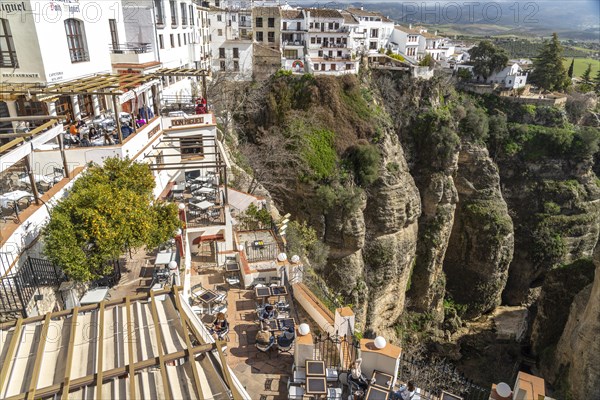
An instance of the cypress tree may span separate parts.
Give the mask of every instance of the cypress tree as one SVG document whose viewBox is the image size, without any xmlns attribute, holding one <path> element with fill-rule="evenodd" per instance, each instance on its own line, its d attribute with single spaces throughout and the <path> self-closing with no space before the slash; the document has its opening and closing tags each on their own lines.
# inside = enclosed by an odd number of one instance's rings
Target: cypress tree
<svg viewBox="0 0 600 400">
<path fill-rule="evenodd" d="M 574 66 L 574 58 L 573 58 L 569 68 L 568 71 L 568 76 L 569 78 L 573 78 Z"/>
<path fill-rule="evenodd" d="M 533 62 L 533 71 L 531 77 L 531 82 L 548 91 L 562 91 L 570 84 L 570 80 L 567 74 L 567 71 L 563 64 L 563 47 L 559 42 L 557 34 L 553 33 L 551 40 L 545 42 L 543 48 Z"/>
</svg>

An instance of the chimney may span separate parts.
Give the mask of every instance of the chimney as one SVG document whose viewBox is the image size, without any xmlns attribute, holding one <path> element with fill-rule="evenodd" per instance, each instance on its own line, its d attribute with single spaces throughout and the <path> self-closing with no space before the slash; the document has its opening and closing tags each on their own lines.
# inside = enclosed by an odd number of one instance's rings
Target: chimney
<svg viewBox="0 0 600 400">
<path fill-rule="evenodd" d="M 438 31 L 436 30 L 434 34 L 436 37 L 438 35 Z"/>
<path fill-rule="evenodd" d="M 412 24 L 409 24 L 409 29 L 412 29 Z"/>
<path fill-rule="evenodd" d="M 360 10 L 364 10 L 364 8 L 361 4 L 360 9 Z"/>
</svg>

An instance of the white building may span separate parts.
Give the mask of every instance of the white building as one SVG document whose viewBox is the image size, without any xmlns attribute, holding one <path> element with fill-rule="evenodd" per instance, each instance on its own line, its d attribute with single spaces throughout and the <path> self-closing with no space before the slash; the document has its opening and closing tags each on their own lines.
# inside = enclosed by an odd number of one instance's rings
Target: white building
<svg viewBox="0 0 600 400">
<path fill-rule="evenodd" d="M 353 16 L 358 23 L 357 32 L 360 36 L 358 50 L 370 53 L 376 53 L 386 48 L 394 29 L 394 24 L 391 20 L 379 13 L 365 10 L 362 8 L 349 8 L 345 11 Z"/>
<path fill-rule="evenodd" d="M 298 73 L 304 73 L 306 70 L 305 66 L 307 62 L 305 52 L 308 34 L 305 15 L 303 10 L 299 9 L 282 9 L 281 14 L 281 37 L 282 59 L 282 68 L 288 70 Z"/>
<path fill-rule="evenodd" d="M 495 84 L 499 84 L 503 85 L 507 89 L 518 89 L 526 86 L 528 74 L 523 72 L 523 70 L 516 62 L 514 64 L 507 66 L 503 69 L 499 71 L 494 72 L 487 78 L 486 83 Z M 482 77 L 477 77 L 478 80 L 483 79 Z"/>
<path fill-rule="evenodd" d="M 358 73 L 359 63 L 356 56 L 352 51 L 353 45 L 350 32 L 349 27 L 344 24 L 345 18 L 338 10 L 324 9 L 305 9 L 306 21 L 308 28 L 308 40 L 307 44 L 308 50 L 308 71 L 315 74 L 323 74 L 338 75 L 351 73 L 355 74 Z"/>
<path fill-rule="evenodd" d="M 252 49 L 252 30 L 251 15 L 249 10 L 241 9 L 236 7 L 228 8 L 222 8 L 211 5 L 208 12 L 209 24 L 209 34 L 212 57 L 212 71 L 216 73 L 227 73 L 230 79 L 235 79 L 248 80 L 252 78 L 252 66 L 253 60 Z"/>
</svg>

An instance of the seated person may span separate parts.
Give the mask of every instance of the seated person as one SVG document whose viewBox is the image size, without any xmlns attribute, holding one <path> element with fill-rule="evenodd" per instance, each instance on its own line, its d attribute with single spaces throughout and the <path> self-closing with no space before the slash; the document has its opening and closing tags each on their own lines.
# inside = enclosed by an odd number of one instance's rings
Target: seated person
<svg viewBox="0 0 600 400">
<path fill-rule="evenodd" d="M 209 329 L 213 335 L 214 339 L 222 339 L 228 333 L 229 329 L 229 324 L 225 317 L 225 313 L 218 313 L 212 329 Z"/>
<path fill-rule="evenodd" d="M 263 309 L 259 315 L 259 320 L 271 319 L 275 319 L 277 314 L 274 306 L 270 304 L 267 304 Z"/>
<path fill-rule="evenodd" d="M 269 331 L 265 330 L 261 330 L 257 333 L 256 340 L 256 344 L 258 345 L 265 346 L 269 346 L 273 344 L 275 340 L 275 338 Z"/>
<path fill-rule="evenodd" d="M 129 135 L 133 133 L 133 131 L 132 127 L 127 124 L 125 124 L 121 126 L 121 131 L 123 138 L 124 139 L 128 137 Z"/>
<path fill-rule="evenodd" d="M 286 348 L 290 346 L 293 342 L 295 338 L 295 336 L 294 332 L 289 329 L 291 328 L 285 328 L 283 332 L 277 338 L 277 345 L 280 347 Z"/>
<path fill-rule="evenodd" d="M 348 377 L 348 382 L 350 386 L 352 393 L 359 391 L 366 391 L 369 384 L 366 378 L 362 373 L 361 368 L 362 359 L 358 358 L 354 363 L 353 367 Z"/>
<path fill-rule="evenodd" d="M 399 390 L 393 393 L 393 399 L 400 400 L 411 400 L 415 397 L 416 393 L 416 389 L 413 382 L 409 381 L 407 385 L 401 385 L 399 389 Z"/>
</svg>

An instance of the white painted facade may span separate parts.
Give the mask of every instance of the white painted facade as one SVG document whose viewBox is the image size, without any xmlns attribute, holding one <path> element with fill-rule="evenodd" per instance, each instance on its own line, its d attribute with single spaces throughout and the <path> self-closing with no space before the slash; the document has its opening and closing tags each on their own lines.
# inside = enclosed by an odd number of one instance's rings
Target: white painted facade
<svg viewBox="0 0 600 400">
<path fill-rule="evenodd" d="M 222 73 L 227 73 L 232 79 L 241 80 L 248 80 L 252 79 L 253 59 L 252 32 L 252 19 L 251 14 L 248 10 L 230 9 L 226 9 L 211 7 L 208 12 L 209 24 L 209 34 L 211 49 L 211 57 L 212 71 Z"/>
<path fill-rule="evenodd" d="M 308 31 L 303 10 L 287 10 L 283 9 L 281 19 L 281 39 L 282 61 L 282 68 L 286 70 L 290 70 L 296 73 L 303 73 L 307 71 L 306 64 L 306 47 L 308 35 Z"/>
<path fill-rule="evenodd" d="M 378 13 L 363 10 L 363 9 L 350 8 L 346 11 L 351 14 L 358 23 L 358 26 L 356 32 L 361 38 L 362 44 L 358 46 L 360 50 L 369 53 L 376 53 L 381 49 L 386 49 L 394 29 L 394 22 Z"/>
<path fill-rule="evenodd" d="M 49 2 L 47 1 L 25 0 L 20 2 L 25 10 L 9 13 L 0 11 L 0 18 L 8 20 L 19 66 L 4 65 L 0 69 L 0 79 L 4 82 L 29 82 L 52 83 L 63 82 L 100 73 L 109 73 L 111 69 L 111 61 L 109 49 L 110 38 L 109 19 L 118 19 L 121 0 L 107 2 L 87 0 L 69 0 Z M 67 40 L 65 21 L 74 18 L 82 29 L 85 45 L 81 52 L 71 57 Z M 3 0 L 3 5 L 10 3 Z M 124 34 L 122 26 L 120 31 Z"/>
<path fill-rule="evenodd" d="M 489 77 L 487 78 L 486 82 L 492 84 L 502 84 L 505 88 L 510 89 L 518 89 L 526 86 L 528 73 L 524 73 L 522 68 L 517 63 L 513 63 L 515 64 L 510 65 L 499 71 L 495 72 Z"/>
<path fill-rule="evenodd" d="M 306 9 L 305 12 L 308 29 L 308 37 L 307 42 L 308 54 L 307 63 L 309 72 L 316 74 L 326 74 L 331 75 L 354 74 L 358 73 L 359 63 L 352 51 L 353 45 L 349 28 L 344 23 L 344 16 L 339 12 L 334 10 L 316 9 Z"/>
</svg>

